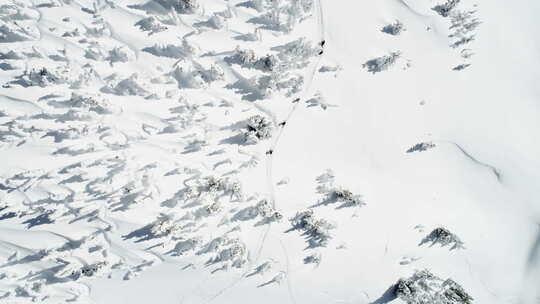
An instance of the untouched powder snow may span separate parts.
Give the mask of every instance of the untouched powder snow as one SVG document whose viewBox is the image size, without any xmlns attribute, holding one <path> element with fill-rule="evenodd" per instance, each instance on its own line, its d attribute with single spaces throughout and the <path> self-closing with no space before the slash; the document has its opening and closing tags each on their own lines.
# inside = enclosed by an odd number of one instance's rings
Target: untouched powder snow
<svg viewBox="0 0 540 304">
<path fill-rule="evenodd" d="M 538 80 L 540 76 L 540 1 L 392 0 L 363 1 L 289 0 L 0 0 L 0 277 L 0 303 L 177 304 L 240 303 L 462 304 L 507 303 L 540 304 L 540 132 Z"/>
</svg>

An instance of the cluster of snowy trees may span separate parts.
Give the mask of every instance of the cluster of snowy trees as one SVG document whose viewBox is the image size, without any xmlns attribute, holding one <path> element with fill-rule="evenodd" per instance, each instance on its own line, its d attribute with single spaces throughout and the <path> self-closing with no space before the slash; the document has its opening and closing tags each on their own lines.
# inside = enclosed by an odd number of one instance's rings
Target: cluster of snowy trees
<svg viewBox="0 0 540 304">
<path fill-rule="evenodd" d="M 279 221 L 283 218 L 283 216 L 280 212 L 275 210 L 272 206 L 268 200 L 267 200 L 262 199 L 256 206 L 258 215 L 259 215 L 263 218 L 265 223 L 267 223 Z"/>
<path fill-rule="evenodd" d="M 140 30 L 145 32 L 149 32 L 148 34 L 149 36 L 163 31 L 167 30 L 168 28 L 160 23 L 155 16 L 150 16 L 150 17 L 144 18 L 135 23 L 135 26 L 138 26 Z"/>
<path fill-rule="evenodd" d="M 442 17 L 449 18 L 451 24 L 449 28 L 451 32 L 449 36 L 452 40 L 451 47 L 456 49 L 464 47 L 475 40 L 475 31 L 481 23 L 479 19 L 475 17 L 476 11 L 474 10 L 467 10 L 459 9 L 460 0 L 448 0 L 444 3 L 433 6 L 433 10 L 440 14 Z M 462 58 L 469 59 L 473 54 L 470 49 L 461 49 L 460 53 Z M 458 71 L 464 70 L 472 64 L 469 63 L 463 63 L 465 64 L 460 64 L 453 68 L 453 70 Z"/>
<path fill-rule="evenodd" d="M 54 103 L 50 102 L 51 105 L 58 107 L 60 106 L 68 108 L 77 108 L 82 109 L 100 114 L 109 114 L 113 113 L 113 107 L 108 101 L 103 98 L 98 98 L 98 96 L 93 96 L 86 94 L 72 92 L 71 97 L 67 101 L 63 103 L 55 102 Z"/>
<path fill-rule="evenodd" d="M 224 270 L 230 267 L 239 268 L 243 267 L 248 261 L 248 251 L 244 243 L 243 243 L 237 238 L 232 238 L 225 236 L 221 236 L 213 239 L 204 245 L 202 249 L 197 252 L 198 255 L 207 254 L 211 255 L 210 259 L 207 261 L 207 265 L 217 264 L 217 263 L 221 264 L 222 269 Z"/>
<path fill-rule="evenodd" d="M 194 14 L 199 7 L 199 4 L 197 0 L 152 0 L 149 2 L 153 2 L 160 5 L 164 8 L 168 10 L 173 10 L 178 13 L 183 14 Z"/>
<path fill-rule="evenodd" d="M 394 51 L 396 52 L 391 52 L 390 54 L 379 57 L 369 60 L 365 63 L 364 62 L 363 67 L 373 74 L 384 71 L 388 69 L 396 63 L 397 61 L 401 56 L 401 52 L 399 51 Z"/>
<path fill-rule="evenodd" d="M 435 229 L 422 240 L 420 244 L 421 245 L 428 243 L 432 245 L 438 244 L 443 247 L 447 246 L 451 246 L 450 250 L 457 249 L 465 249 L 464 244 L 457 235 L 451 232 L 447 229 L 442 227 L 439 227 Z"/>
<path fill-rule="evenodd" d="M 244 67 L 249 68 L 258 69 L 264 73 L 253 77 L 248 80 L 249 86 L 259 98 L 268 98 L 277 92 L 281 92 L 287 96 L 300 92 L 301 88 L 304 83 L 304 77 L 298 70 L 307 66 L 312 57 L 318 55 L 321 50 L 320 47 L 316 47 L 310 42 L 302 38 L 290 42 L 284 45 L 271 49 L 277 52 L 277 54 L 268 54 L 261 57 L 257 56 L 253 50 L 246 50 L 237 48 L 232 56 L 226 57 L 225 61 L 230 64 L 238 64 Z"/>
<path fill-rule="evenodd" d="M 305 236 L 307 237 L 310 248 L 323 247 L 327 246 L 329 241 L 332 237 L 330 231 L 336 228 L 336 226 L 324 219 L 320 219 L 315 217 L 313 210 L 310 209 L 305 211 L 299 212 L 290 220 L 293 228 L 291 229 L 302 231 Z"/>
<path fill-rule="evenodd" d="M 395 36 L 399 35 L 404 31 L 406 30 L 404 24 L 398 20 L 397 19 L 394 23 L 385 25 L 382 29 L 381 31 L 388 34 Z"/>
<path fill-rule="evenodd" d="M 277 31 L 290 32 L 294 29 L 296 25 L 312 14 L 314 7 L 314 0 L 251 0 L 245 4 L 245 5 L 254 9 L 263 14 L 264 17 L 267 21 L 267 26 L 272 29 Z"/>
<path fill-rule="evenodd" d="M 433 304 L 472 304 L 473 298 L 457 283 L 451 279 L 444 280 L 434 275 L 427 270 L 424 270 L 416 272 L 409 278 L 399 280 L 395 287 L 395 295 L 407 304 L 424 304 L 428 303 Z"/>
<path fill-rule="evenodd" d="M 199 184 L 194 190 L 198 193 L 197 196 L 200 197 L 205 193 L 215 197 L 222 195 L 227 195 L 238 200 L 243 200 L 243 194 L 241 185 L 238 181 L 234 181 L 228 178 L 218 178 L 213 176 L 209 176 L 202 180 Z"/>
<path fill-rule="evenodd" d="M 179 88 L 195 88 L 193 89 L 203 88 L 207 87 L 212 82 L 224 79 L 224 72 L 220 66 L 213 64 L 208 68 L 205 68 L 201 66 L 196 66 L 191 60 L 181 59 L 174 68 L 168 75 L 176 80 Z"/>
<path fill-rule="evenodd" d="M 225 58 L 225 61 L 230 64 L 238 64 L 244 67 L 249 68 L 253 68 L 258 69 L 264 72 L 271 72 L 275 71 L 279 63 L 277 57 L 273 55 L 269 54 L 262 57 L 256 56 L 254 50 L 245 50 L 238 47 L 235 50 L 233 55 Z"/>
<path fill-rule="evenodd" d="M 448 17 L 450 14 L 456 7 L 460 2 L 462 0 L 448 0 L 444 3 L 436 5 L 433 9 L 435 11 L 439 14 L 444 17 Z"/>
<path fill-rule="evenodd" d="M 116 75 L 112 75 L 115 77 L 109 77 L 105 86 L 100 90 L 103 92 L 123 96 L 143 96 L 149 93 L 143 86 L 139 79 L 139 74 L 135 73 L 126 78 L 121 79 Z"/>
<path fill-rule="evenodd" d="M 170 235 L 175 233 L 175 232 L 179 231 L 180 227 L 173 219 L 172 217 L 164 214 L 163 214 L 158 217 L 158 218 L 152 225 L 150 231 L 154 237 L 159 237 L 170 236 Z"/>
<path fill-rule="evenodd" d="M 326 205 L 330 204 L 341 203 L 341 205 L 337 208 L 350 207 L 360 207 L 366 205 L 361 195 L 354 194 L 349 190 L 339 186 L 335 186 L 335 178 L 334 173 L 329 168 L 326 172 L 316 178 L 318 184 L 317 189 L 318 193 L 324 194 L 324 197 L 318 205 Z"/>
<path fill-rule="evenodd" d="M 66 83 L 67 79 L 56 72 L 48 69 L 44 67 L 40 69 L 36 69 L 26 70 L 18 78 L 15 82 L 23 86 L 35 86 L 46 87 L 50 85 Z"/>
<path fill-rule="evenodd" d="M 173 7 L 177 12 L 185 14 L 190 14 L 195 12 L 195 11 L 199 6 L 198 1 L 196 0 L 177 0 L 173 1 L 169 1 L 173 3 Z"/>
<path fill-rule="evenodd" d="M 473 41 L 475 37 L 474 31 L 480 24 L 479 19 L 475 17 L 475 11 L 456 11 L 450 15 L 451 23 L 450 30 L 453 32 L 448 36 L 456 40 L 451 44 L 451 47 L 456 48 L 460 47 Z"/>
</svg>

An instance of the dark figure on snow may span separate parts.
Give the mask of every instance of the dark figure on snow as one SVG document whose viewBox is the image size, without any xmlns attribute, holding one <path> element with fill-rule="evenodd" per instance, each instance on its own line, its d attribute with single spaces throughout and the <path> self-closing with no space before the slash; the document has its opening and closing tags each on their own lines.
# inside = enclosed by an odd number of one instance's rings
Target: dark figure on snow
<svg viewBox="0 0 540 304">
<path fill-rule="evenodd" d="M 268 150 L 266 153 L 266 155 L 272 155 L 273 154 L 273 150 Z"/>
<path fill-rule="evenodd" d="M 293 103 L 298 103 L 300 100 L 300 98 L 297 98 L 293 100 Z"/>
<path fill-rule="evenodd" d="M 325 44 L 325 42 L 327 41 L 323 40 L 320 42 L 320 46 L 324 48 Z"/>
<path fill-rule="evenodd" d="M 278 126 L 283 127 L 286 125 L 286 121 L 284 121 L 280 123 L 279 122 Z"/>
</svg>

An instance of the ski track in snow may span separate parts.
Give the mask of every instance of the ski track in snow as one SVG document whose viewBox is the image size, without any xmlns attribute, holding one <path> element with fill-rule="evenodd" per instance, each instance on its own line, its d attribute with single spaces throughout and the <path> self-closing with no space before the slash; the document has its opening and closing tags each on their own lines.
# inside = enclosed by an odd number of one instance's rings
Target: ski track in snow
<svg viewBox="0 0 540 304">
<path fill-rule="evenodd" d="M 310 64 L 311 68 L 308 74 L 309 84 L 305 85 L 300 96 L 300 101 L 294 103 L 284 122 L 287 122 L 292 116 L 297 108 L 298 104 L 305 99 L 310 89 L 317 72 L 317 68 L 320 64 L 322 58 L 321 54 L 315 58 L 315 63 Z M 266 175 L 268 191 L 273 208 L 276 209 L 276 204 L 275 191 L 272 171 L 273 165 L 273 153 L 271 154 L 266 154 Z M 235 286 L 250 273 L 252 267 L 247 267 L 247 271 L 242 274 L 228 286 L 214 295 L 204 303 L 209 303 L 215 300 L 224 293 Z M 317 23 L 320 33 L 319 37 L 314 41 L 322 41 L 324 38 L 324 27 L 322 11 L 321 0 L 316 0 L 317 6 Z M 271 229 L 272 223 L 268 223 L 261 242 L 260 246 L 257 251 L 257 258 L 249 265 L 251 266 L 255 265 L 258 261 L 264 247 L 267 236 Z M 287 272 L 286 276 L 288 292 L 293 303 L 297 303 L 296 302 L 292 293 L 288 270 L 289 270 L 289 264 L 287 252 L 280 240 L 284 255 L 286 256 Z M 275 126 L 279 125 L 276 115 L 271 111 L 263 106 L 258 104 L 256 103 L 252 103 L 258 110 L 270 116 Z M 267 151 L 274 151 L 285 128 L 281 125 L 279 132 L 270 139 L 271 145 Z M 235 72 L 232 68 L 228 68 L 238 77 L 242 76 Z"/>
</svg>

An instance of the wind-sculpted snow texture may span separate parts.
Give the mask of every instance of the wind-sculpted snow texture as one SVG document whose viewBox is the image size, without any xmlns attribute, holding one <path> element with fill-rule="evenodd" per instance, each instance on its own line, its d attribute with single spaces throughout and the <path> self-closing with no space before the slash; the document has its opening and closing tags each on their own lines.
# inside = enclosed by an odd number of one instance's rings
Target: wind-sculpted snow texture
<svg viewBox="0 0 540 304">
<path fill-rule="evenodd" d="M 404 0 L 354 1 L 304 0 L 16 0 L 0 4 L 0 303 L 86 303 L 90 304 L 185 303 L 405 303 L 409 304 L 538 303 L 540 268 L 537 236 L 539 161 L 538 91 L 540 30 L 537 19 L 540 4 L 529 0 L 508 1 Z"/>
</svg>

